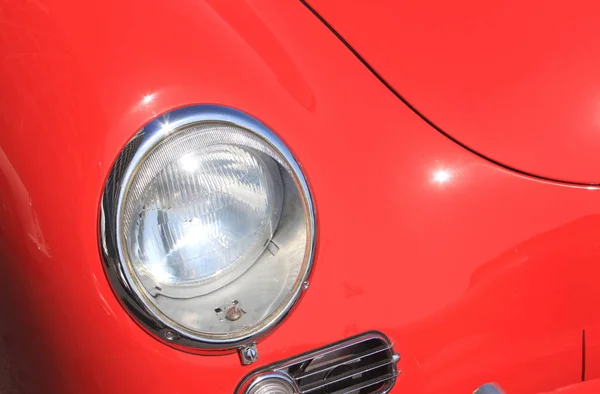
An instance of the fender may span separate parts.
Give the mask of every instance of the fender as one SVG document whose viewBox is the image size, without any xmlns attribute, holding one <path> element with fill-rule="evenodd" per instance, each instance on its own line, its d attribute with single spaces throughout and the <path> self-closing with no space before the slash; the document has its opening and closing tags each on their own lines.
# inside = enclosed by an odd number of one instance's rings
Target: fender
<svg viewBox="0 0 600 394">
<path fill-rule="evenodd" d="M 541 392 L 581 381 L 583 328 L 597 323 L 600 213 L 596 188 L 542 181 L 508 171 L 462 148 L 437 132 L 401 102 L 300 2 L 242 1 L 233 6 L 222 1 L 127 1 L 77 2 L 65 0 L 40 0 L 25 3 L 5 2 L 0 7 L 3 38 L 0 53 L 0 386 L 9 392 L 54 393 L 157 393 L 174 392 L 231 393 L 247 373 L 263 366 L 373 329 L 386 333 L 402 358 L 398 366 L 403 371 L 392 392 L 406 393 L 470 392 L 485 382 L 496 381 L 509 393 Z M 242 367 L 236 355 L 206 356 L 191 354 L 160 344 L 135 323 L 117 301 L 104 274 L 98 246 L 98 211 L 103 187 L 111 167 L 124 145 L 141 127 L 167 111 L 194 104 L 217 104 L 236 108 L 262 121 L 284 141 L 301 165 L 314 194 L 319 238 L 310 288 L 286 322 L 258 344 L 259 361 Z"/>
</svg>

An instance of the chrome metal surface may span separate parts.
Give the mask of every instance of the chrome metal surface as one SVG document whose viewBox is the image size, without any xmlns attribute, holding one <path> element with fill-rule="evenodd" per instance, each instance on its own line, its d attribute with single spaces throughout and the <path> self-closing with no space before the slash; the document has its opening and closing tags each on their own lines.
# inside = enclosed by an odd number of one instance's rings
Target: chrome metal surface
<svg viewBox="0 0 600 394">
<path fill-rule="evenodd" d="M 238 348 L 238 352 L 240 359 L 241 365 L 248 365 L 253 363 L 258 360 L 258 356 L 259 356 L 257 348 L 255 343 L 254 343 Z"/>
<path fill-rule="evenodd" d="M 169 330 L 165 332 L 164 336 L 167 341 L 174 341 L 176 338 L 177 340 L 177 334 L 174 332 Z"/>
<path fill-rule="evenodd" d="M 314 251 L 316 226 L 314 207 L 308 185 L 297 162 L 278 137 L 265 126 L 250 116 L 232 108 L 209 105 L 202 105 L 177 109 L 152 121 L 135 135 L 123 150 L 115 163 L 105 186 L 100 207 L 99 240 L 106 273 L 114 292 L 134 320 L 152 334 L 166 343 L 183 350 L 231 352 L 248 345 L 263 337 L 284 320 L 292 307 L 300 298 L 311 271 Z M 241 337 L 234 340 L 207 338 L 183 332 L 170 322 L 165 320 L 152 308 L 145 301 L 137 286 L 132 285 L 131 273 L 122 266 L 121 239 L 118 229 L 118 212 L 121 207 L 126 183 L 151 149 L 167 136 L 177 131 L 204 122 L 219 122 L 243 128 L 253 133 L 282 155 L 285 160 L 284 164 L 290 171 L 294 182 L 302 193 L 304 208 L 308 214 L 307 224 L 309 249 L 305 259 L 307 266 L 292 294 L 288 303 L 257 331 L 246 333 Z M 177 334 L 174 339 L 167 339 L 166 332 L 173 331 Z"/>
<path fill-rule="evenodd" d="M 489 383 L 480 387 L 472 393 L 475 394 L 504 394 L 504 390 L 503 392 L 498 385 L 494 383 Z"/>
<path fill-rule="evenodd" d="M 248 381 L 246 386 L 242 390 L 237 392 L 240 394 L 254 394 L 257 388 L 259 387 L 267 381 L 272 380 L 278 380 L 287 385 L 291 388 L 294 394 L 298 394 L 300 393 L 299 389 L 294 381 L 287 375 L 282 373 L 270 372 L 266 372 L 264 373 L 258 374 L 250 381 Z"/>
<path fill-rule="evenodd" d="M 243 310 L 236 304 L 233 305 L 227 308 L 226 313 L 226 319 L 231 321 L 235 321 L 239 320 L 242 316 L 243 314 Z"/>
<path fill-rule="evenodd" d="M 400 356 L 394 352 L 392 345 L 385 335 L 378 332 L 370 332 L 359 336 L 265 367 L 250 374 L 241 382 L 236 391 L 237 394 L 247 393 L 248 388 L 251 383 L 265 374 L 274 373 L 285 376 L 296 383 L 300 394 L 349 394 L 386 393 L 390 391 L 400 373 L 396 364 L 400 360 Z"/>
</svg>

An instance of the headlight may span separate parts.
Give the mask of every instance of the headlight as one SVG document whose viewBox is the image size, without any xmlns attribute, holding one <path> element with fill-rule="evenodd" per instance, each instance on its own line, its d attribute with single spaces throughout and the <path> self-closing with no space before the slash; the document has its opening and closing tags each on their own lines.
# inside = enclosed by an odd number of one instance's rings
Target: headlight
<svg viewBox="0 0 600 394">
<path fill-rule="evenodd" d="M 213 106 L 196 106 L 174 111 L 150 123 L 129 142 L 114 165 L 104 191 L 101 214 L 102 249 L 108 276 L 115 291 L 132 314 L 152 332 L 166 340 L 191 347 L 228 349 L 247 344 L 280 322 L 306 286 L 312 262 L 315 220 L 308 187 L 298 165 L 282 142 L 259 122 L 236 110 Z"/>
</svg>

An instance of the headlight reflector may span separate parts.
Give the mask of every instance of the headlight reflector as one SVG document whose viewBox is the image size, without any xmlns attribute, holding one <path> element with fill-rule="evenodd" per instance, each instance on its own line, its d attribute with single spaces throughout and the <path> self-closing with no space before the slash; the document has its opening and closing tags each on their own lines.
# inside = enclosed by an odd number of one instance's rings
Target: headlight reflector
<svg viewBox="0 0 600 394">
<path fill-rule="evenodd" d="M 131 296 L 139 307 L 134 314 L 141 312 L 151 318 L 158 336 L 161 329 L 175 330 L 186 345 L 198 347 L 229 347 L 242 344 L 273 327 L 281 319 L 297 299 L 310 271 L 314 241 L 314 214 L 306 182 L 296 162 L 280 140 L 260 123 L 237 111 L 225 107 L 199 106 L 175 111 L 152 122 L 129 143 L 117 161 L 106 187 L 102 207 L 102 232 L 103 250 L 109 276 L 119 296 Z"/>
</svg>

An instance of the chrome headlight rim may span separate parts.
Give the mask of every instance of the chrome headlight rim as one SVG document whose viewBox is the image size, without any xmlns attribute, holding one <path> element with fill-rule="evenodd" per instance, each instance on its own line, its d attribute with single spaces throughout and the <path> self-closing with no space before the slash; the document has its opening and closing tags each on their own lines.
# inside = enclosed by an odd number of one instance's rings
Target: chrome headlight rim
<svg viewBox="0 0 600 394">
<path fill-rule="evenodd" d="M 307 285 L 312 271 L 316 239 L 316 222 L 314 205 L 308 184 L 298 163 L 284 143 L 266 126 L 249 115 L 229 107 L 214 105 L 196 105 L 176 109 L 156 118 L 145 126 L 129 140 L 112 166 L 104 187 L 100 204 L 99 231 L 100 248 L 103 259 L 105 272 L 113 291 L 125 309 L 142 328 L 165 343 L 183 350 L 191 350 L 195 352 L 204 350 L 233 351 L 253 343 L 265 336 L 281 323 L 298 302 Z M 125 258 L 119 216 L 123 206 L 128 182 L 152 150 L 168 136 L 179 131 L 207 122 L 224 124 L 244 129 L 259 138 L 284 158 L 286 164 L 301 195 L 307 215 L 306 222 L 308 233 L 308 246 L 304 262 L 306 267 L 293 291 L 289 300 L 271 319 L 258 330 L 235 339 L 216 339 L 197 336 L 179 329 L 176 324 L 172 324 L 146 303 L 139 288 L 131 284 L 137 281 L 125 267 Z"/>
</svg>

